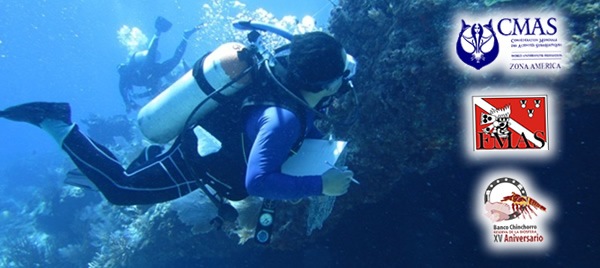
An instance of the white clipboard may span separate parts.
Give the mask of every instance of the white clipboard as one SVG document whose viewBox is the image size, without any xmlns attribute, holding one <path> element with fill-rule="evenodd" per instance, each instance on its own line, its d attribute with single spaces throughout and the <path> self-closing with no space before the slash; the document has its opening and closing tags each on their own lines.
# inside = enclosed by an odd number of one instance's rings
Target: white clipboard
<svg viewBox="0 0 600 268">
<path fill-rule="evenodd" d="M 333 141 L 318 139 L 305 139 L 298 152 L 287 159 L 282 166 L 282 173 L 294 176 L 300 176 L 321 175 L 332 167 L 326 163 L 335 164 L 341 154 L 347 145 L 347 141 Z"/>
</svg>

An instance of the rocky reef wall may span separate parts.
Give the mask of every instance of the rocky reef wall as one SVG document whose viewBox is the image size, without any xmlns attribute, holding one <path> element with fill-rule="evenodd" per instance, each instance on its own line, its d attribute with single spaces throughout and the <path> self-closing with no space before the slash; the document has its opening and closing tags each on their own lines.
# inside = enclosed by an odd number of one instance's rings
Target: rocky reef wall
<svg viewBox="0 0 600 268">
<path fill-rule="evenodd" d="M 345 203 L 378 202 L 388 195 L 392 185 L 404 184 L 406 180 L 437 180 L 426 175 L 434 168 L 450 168 L 456 157 L 462 133 L 460 119 L 462 106 L 460 98 L 462 92 L 469 87 L 504 84 L 509 87 L 514 84 L 544 86 L 554 89 L 563 109 L 600 102 L 600 86 L 597 81 L 600 76 L 600 4 L 594 1 L 429 1 L 406 1 L 362 0 L 358 1 L 342 1 L 332 12 L 329 29 L 345 46 L 348 52 L 358 58 L 359 71 L 354 81 L 360 100 L 360 120 L 343 134 L 352 142 L 352 152 L 347 159 L 349 165 L 365 183 L 357 190 L 352 188 L 345 201 L 337 202 L 341 206 Z M 566 20 L 569 34 L 566 52 L 570 60 L 566 74 L 556 78 L 538 76 L 519 79 L 498 75 L 470 78 L 452 67 L 447 52 L 451 20 L 456 12 L 467 12 L 480 13 L 519 8 L 560 11 Z M 349 98 L 338 106 L 340 115 L 350 111 Z"/>
</svg>

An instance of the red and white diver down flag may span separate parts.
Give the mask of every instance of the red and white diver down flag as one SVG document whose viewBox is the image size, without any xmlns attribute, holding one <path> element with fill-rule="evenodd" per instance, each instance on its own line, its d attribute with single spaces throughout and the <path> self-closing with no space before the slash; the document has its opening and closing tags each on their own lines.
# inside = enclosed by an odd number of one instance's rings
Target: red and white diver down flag
<svg viewBox="0 0 600 268">
<path fill-rule="evenodd" d="M 522 96 L 472 96 L 474 141 L 474 151 L 489 150 L 548 150 L 548 122 L 547 95 L 526 95 Z"/>
</svg>

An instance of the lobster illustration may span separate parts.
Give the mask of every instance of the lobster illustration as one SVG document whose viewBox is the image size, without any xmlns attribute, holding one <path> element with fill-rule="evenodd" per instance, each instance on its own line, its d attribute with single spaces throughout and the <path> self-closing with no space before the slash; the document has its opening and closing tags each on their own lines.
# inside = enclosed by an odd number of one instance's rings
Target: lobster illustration
<svg viewBox="0 0 600 268">
<path fill-rule="evenodd" d="M 518 218 L 522 214 L 527 214 L 531 220 L 532 219 L 531 214 L 532 212 L 536 216 L 538 215 L 531 209 L 531 205 L 532 206 L 537 209 L 541 209 L 542 211 L 546 211 L 546 207 L 545 207 L 532 198 L 526 196 L 522 196 L 512 191 L 512 195 L 504 197 L 501 201 L 503 202 L 508 201 L 512 201 L 512 208 Z"/>
</svg>

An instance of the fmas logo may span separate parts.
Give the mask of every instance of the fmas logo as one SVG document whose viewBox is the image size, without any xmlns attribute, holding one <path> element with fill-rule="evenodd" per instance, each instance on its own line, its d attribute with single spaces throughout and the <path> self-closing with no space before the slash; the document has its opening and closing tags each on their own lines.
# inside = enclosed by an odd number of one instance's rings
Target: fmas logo
<svg viewBox="0 0 600 268">
<path fill-rule="evenodd" d="M 560 15 L 556 13 L 522 12 L 515 12 L 511 11 L 488 17 L 476 17 L 463 14 L 459 14 L 454 18 L 452 40 L 447 42 L 452 45 L 452 58 L 457 65 L 482 71 L 489 70 L 498 70 L 517 75 L 523 75 L 541 73 L 559 74 L 563 69 L 568 67 L 564 49 L 567 34 Z"/>
<path fill-rule="evenodd" d="M 533 188 L 525 176 L 518 174 L 497 177 L 485 176 L 482 180 L 477 197 L 478 201 L 476 215 L 484 228 L 484 239 L 493 250 L 511 250 L 517 248 L 525 248 L 529 250 L 547 249 L 548 234 L 543 223 L 547 220 L 555 209 L 542 195 Z M 504 172 L 498 172 L 491 176 L 496 176 Z"/>
<path fill-rule="evenodd" d="M 497 150 L 516 151 L 523 150 L 548 150 L 549 146 L 548 119 L 548 100 L 547 95 L 534 95 L 512 96 L 473 96 L 472 101 L 473 129 L 474 133 L 473 148 L 474 151 Z"/>
</svg>

